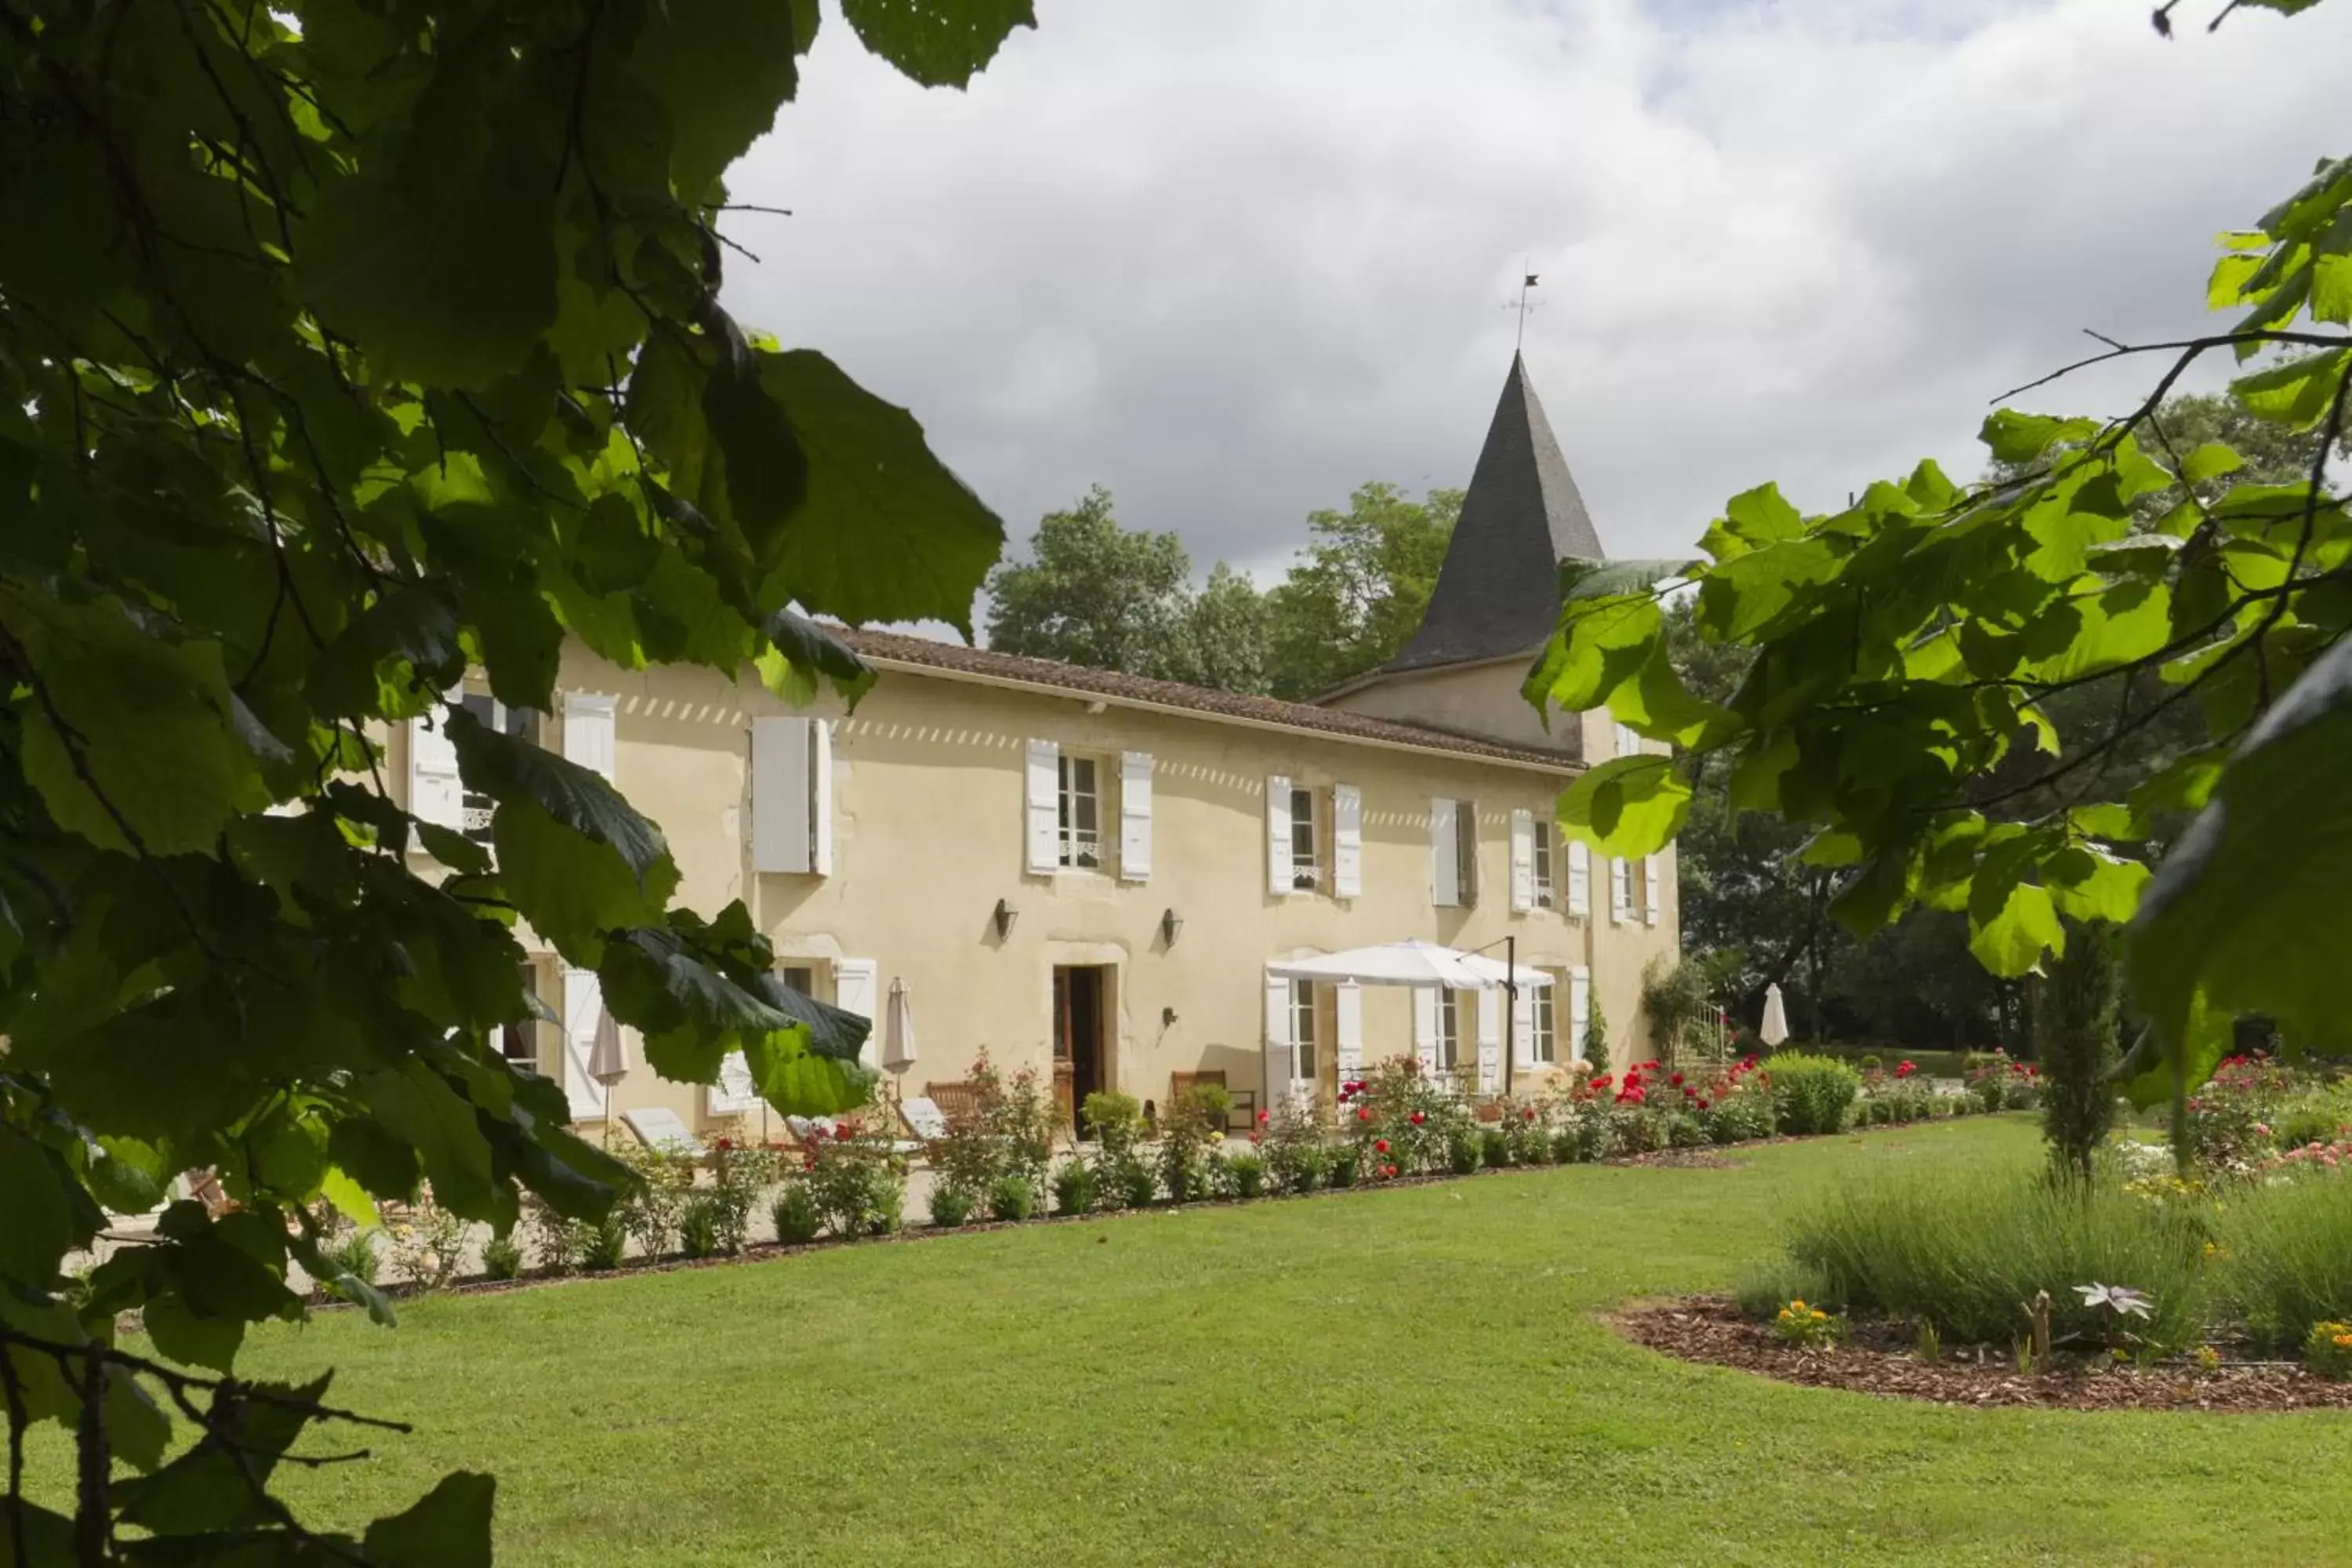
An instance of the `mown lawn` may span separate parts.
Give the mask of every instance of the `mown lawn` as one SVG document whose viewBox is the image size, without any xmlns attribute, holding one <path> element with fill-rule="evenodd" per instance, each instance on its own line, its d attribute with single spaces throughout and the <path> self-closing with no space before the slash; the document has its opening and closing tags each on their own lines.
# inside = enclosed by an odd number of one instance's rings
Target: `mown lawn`
<svg viewBox="0 0 2352 1568">
<path fill-rule="evenodd" d="M 2330 1413 L 2255 1416 L 1958 1411 L 1794 1387 L 1666 1360 L 1620 1342 L 1595 1316 L 1633 1296 L 1726 1287 L 1790 1203 L 1889 1166 L 2034 1159 L 2032 1124 L 2007 1118 L 1741 1152 L 1738 1169 L 1565 1168 L 1387 1192 L 1044 1226 L 408 1306 L 395 1331 L 343 1312 L 257 1342 L 249 1368 L 285 1375 L 338 1365 L 338 1400 L 418 1424 L 368 1464 L 290 1478 L 291 1493 L 329 1519 L 354 1521 L 419 1494 L 451 1467 L 498 1472 L 500 1557 L 510 1563 L 2328 1563 L 2352 1555 L 2352 1423 Z"/>
</svg>

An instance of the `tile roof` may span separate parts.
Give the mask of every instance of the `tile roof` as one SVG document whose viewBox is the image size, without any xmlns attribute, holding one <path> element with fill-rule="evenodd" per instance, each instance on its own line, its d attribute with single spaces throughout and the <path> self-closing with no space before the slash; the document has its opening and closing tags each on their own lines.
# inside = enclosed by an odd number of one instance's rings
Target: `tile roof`
<svg viewBox="0 0 2352 1568">
<path fill-rule="evenodd" d="M 1382 669 L 1400 671 L 1532 652 L 1552 633 L 1559 616 L 1558 563 L 1566 557 L 1602 558 L 1602 546 L 1520 358 L 1516 355 L 1473 473 L 1462 511 L 1422 624 L 1403 650 Z"/>
<path fill-rule="evenodd" d="M 907 666 L 1131 705 L 1195 713 L 1202 717 L 1381 745 L 1575 772 L 1581 766 L 1571 755 L 1338 710 L 1156 679 L 891 633 L 830 626 L 831 631 L 869 662 Z"/>
</svg>

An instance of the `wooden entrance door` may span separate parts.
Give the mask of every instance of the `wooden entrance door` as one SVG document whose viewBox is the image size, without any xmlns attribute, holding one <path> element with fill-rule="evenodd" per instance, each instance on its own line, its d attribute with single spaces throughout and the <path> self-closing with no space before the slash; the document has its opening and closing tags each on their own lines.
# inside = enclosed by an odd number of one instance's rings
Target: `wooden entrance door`
<svg viewBox="0 0 2352 1568">
<path fill-rule="evenodd" d="M 1053 1042 L 1055 1096 L 1063 1115 L 1075 1129 L 1077 1111 L 1089 1095 L 1106 1088 L 1104 1040 L 1108 971 L 1101 965 L 1056 966 L 1054 976 Z"/>
</svg>

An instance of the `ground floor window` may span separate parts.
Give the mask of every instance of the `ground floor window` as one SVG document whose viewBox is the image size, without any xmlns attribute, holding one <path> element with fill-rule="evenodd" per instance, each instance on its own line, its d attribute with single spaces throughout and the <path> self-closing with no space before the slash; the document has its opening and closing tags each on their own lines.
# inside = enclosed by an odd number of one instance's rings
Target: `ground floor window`
<svg viewBox="0 0 2352 1568">
<path fill-rule="evenodd" d="M 1437 1037 L 1436 1042 L 1437 1066 L 1440 1071 L 1452 1072 L 1458 1068 L 1460 1061 L 1460 1019 L 1459 993 L 1450 988 L 1440 988 L 1438 995 Z"/>
<path fill-rule="evenodd" d="M 1291 985 L 1291 1010 L 1292 1039 L 1295 1049 L 1294 1079 L 1311 1081 L 1318 1079 L 1318 1066 L 1315 985 L 1309 981 L 1292 981 Z"/>
<path fill-rule="evenodd" d="M 536 1071 L 539 1066 L 538 1037 L 538 1021 L 534 1016 L 503 1024 L 498 1032 L 497 1044 L 502 1057 L 509 1063 L 520 1068 Z M 534 967 L 525 963 L 519 971 L 520 982 L 526 992 L 534 994 L 538 992 Z"/>
<path fill-rule="evenodd" d="M 1529 1047 L 1530 1059 L 1538 1064 L 1551 1064 L 1558 1060 L 1556 1042 L 1555 984 L 1532 988 L 1530 1014 L 1531 1024 Z"/>
</svg>

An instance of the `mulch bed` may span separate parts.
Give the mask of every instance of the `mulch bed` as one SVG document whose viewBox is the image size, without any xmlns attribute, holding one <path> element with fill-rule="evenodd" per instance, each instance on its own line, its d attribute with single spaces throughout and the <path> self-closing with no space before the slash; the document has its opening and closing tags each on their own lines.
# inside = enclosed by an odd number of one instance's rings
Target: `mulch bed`
<svg viewBox="0 0 2352 1568">
<path fill-rule="evenodd" d="M 2020 1373 L 2008 1349 L 1948 1350 L 1939 1363 L 1917 1359 L 1909 1324 L 1859 1321 L 1845 1344 L 1807 1349 L 1784 1343 L 1765 1322 L 1744 1317 L 1727 1297 L 1710 1296 L 1639 1304 L 1612 1316 L 1616 1330 L 1637 1344 L 1685 1360 L 1735 1367 L 1790 1383 L 1960 1405 L 2095 1409 L 2188 1409 L 2215 1411 L 2270 1411 L 2307 1408 L 2352 1408 L 2352 1384 L 2316 1377 L 2298 1363 L 2226 1358 L 2215 1371 L 2169 1362 L 2145 1369 L 2096 1362 L 2063 1364 L 2047 1374 Z"/>
</svg>

